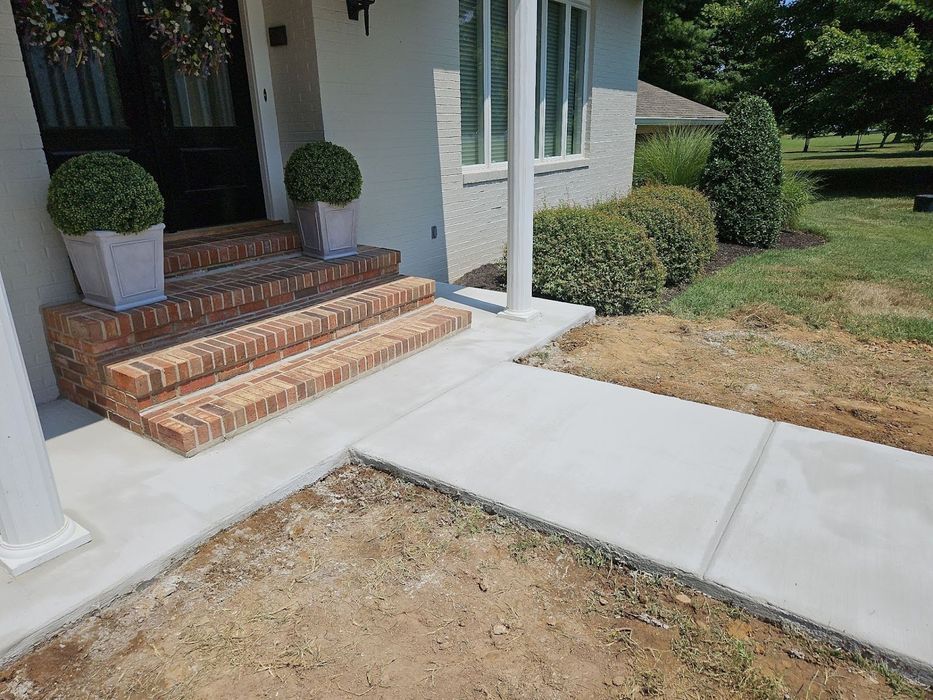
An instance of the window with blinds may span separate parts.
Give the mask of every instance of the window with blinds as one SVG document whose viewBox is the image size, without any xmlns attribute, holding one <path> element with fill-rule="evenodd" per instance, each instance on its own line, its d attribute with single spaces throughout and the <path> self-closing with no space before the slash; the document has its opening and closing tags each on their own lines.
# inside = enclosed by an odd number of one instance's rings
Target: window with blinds
<svg viewBox="0 0 933 700">
<path fill-rule="evenodd" d="M 507 158 L 508 64 L 508 0 L 459 0 L 460 42 L 462 164 L 469 167 L 484 167 L 505 162 Z M 536 118 L 536 154 L 538 159 L 554 159 L 580 155 L 583 151 L 588 14 L 587 8 L 577 3 L 558 0 L 540 0 L 538 18 L 538 70 L 536 92 L 538 107 Z"/>
</svg>

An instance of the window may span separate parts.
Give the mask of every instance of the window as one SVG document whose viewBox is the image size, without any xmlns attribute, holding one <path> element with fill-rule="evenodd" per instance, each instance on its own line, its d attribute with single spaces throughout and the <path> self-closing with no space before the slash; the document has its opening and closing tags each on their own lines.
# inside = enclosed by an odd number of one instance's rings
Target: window
<svg viewBox="0 0 933 700">
<path fill-rule="evenodd" d="M 462 161 L 464 166 L 489 166 L 507 161 L 508 59 L 508 0 L 459 0 Z M 562 158 L 581 154 L 583 145 L 583 115 L 585 103 L 585 73 L 588 11 L 584 6 L 561 0 L 540 0 L 538 16 L 538 65 L 536 91 L 538 106 L 536 117 L 536 155 L 538 159 Z"/>
</svg>

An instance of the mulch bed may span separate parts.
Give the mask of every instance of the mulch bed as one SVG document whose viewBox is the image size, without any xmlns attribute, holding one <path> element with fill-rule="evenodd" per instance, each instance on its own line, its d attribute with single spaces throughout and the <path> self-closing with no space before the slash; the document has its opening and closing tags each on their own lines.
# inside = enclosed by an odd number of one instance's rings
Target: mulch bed
<svg viewBox="0 0 933 700">
<path fill-rule="evenodd" d="M 499 291 L 506 291 L 506 275 L 503 266 L 497 263 L 488 263 L 478 267 L 459 278 L 454 284 L 470 287 Z M 703 275 L 708 275 L 728 266 L 743 257 L 763 253 L 763 249 L 735 244 L 720 242 L 713 258 L 703 271 Z M 783 230 L 777 243 L 771 250 L 792 249 L 802 249 L 825 244 L 824 238 L 812 232 Z M 667 302 L 686 288 L 687 284 L 665 288 L 661 300 Z"/>
</svg>

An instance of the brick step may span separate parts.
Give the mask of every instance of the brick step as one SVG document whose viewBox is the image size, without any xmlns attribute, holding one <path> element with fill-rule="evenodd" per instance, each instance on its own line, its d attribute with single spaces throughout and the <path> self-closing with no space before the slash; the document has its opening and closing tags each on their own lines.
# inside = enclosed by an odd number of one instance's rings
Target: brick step
<svg viewBox="0 0 933 700">
<path fill-rule="evenodd" d="M 164 267 L 166 278 L 214 269 L 253 260 L 299 252 L 301 248 L 300 239 L 296 229 L 289 224 L 267 224 L 225 234 L 222 238 L 206 233 L 201 236 L 176 239 L 168 235 L 165 240 Z"/>
<path fill-rule="evenodd" d="M 470 325 L 471 315 L 469 311 L 433 304 L 419 310 L 359 333 L 348 339 L 339 340 L 301 356 L 288 359 L 189 397 L 155 407 L 141 414 L 142 432 L 164 446 L 186 456 L 190 456 L 210 446 L 358 378 L 368 372 L 386 366 Z"/>
<path fill-rule="evenodd" d="M 361 246 L 359 254 L 330 262 L 301 257 L 268 261 L 249 266 L 225 269 L 200 276 L 166 281 L 167 300 L 121 312 L 103 310 L 78 302 L 42 309 L 53 356 L 61 354 L 79 360 L 132 348 L 154 341 L 163 341 L 180 337 L 195 330 L 204 330 L 237 320 L 254 320 L 257 314 L 271 313 L 300 301 L 398 276 L 400 254 L 393 250 Z"/>
<path fill-rule="evenodd" d="M 434 300 L 435 284 L 432 280 L 408 277 L 386 283 L 284 314 L 274 316 L 246 325 L 242 325 L 212 336 L 198 338 L 103 366 L 102 378 L 110 399 L 137 411 L 213 385 L 331 341 L 360 331 L 430 303 Z"/>
</svg>

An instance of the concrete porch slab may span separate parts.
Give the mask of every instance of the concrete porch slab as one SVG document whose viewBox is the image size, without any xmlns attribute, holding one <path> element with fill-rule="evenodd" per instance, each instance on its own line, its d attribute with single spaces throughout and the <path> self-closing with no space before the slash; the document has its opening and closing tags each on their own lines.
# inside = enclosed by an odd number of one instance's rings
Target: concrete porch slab
<svg viewBox="0 0 933 700">
<path fill-rule="evenodd" d="M 866 643 L 924 665 L 933 666 L 933 458 L 877 444 L 779 423 L 708 571 L 707 579 Z"/>
<path fill-rule="evenodd" d="M 49 452 L 66 514 L 91 532 L 92 542 L 17 578 L 0 573 L 0 664 L 71 621 L 133 588 L 209 537 L 255 510 L 321 478 L 346 460 L 349 446 L 480 373 L 544 344 L 571 327 L 592 319 L 593 309 L 543 300 L 534 300 L 543 316 L 530 324 L 496 318 L 506 295 L 438 284 L 443 303 L 473 310 L 472 328 L 437 345 L 290 412 L 188 460 L 68 402 L 58 401 L 39 407 Z"/>
<path fill-rule="evenodd" d="M 565 374 L 514 364 L 501 364 L 353 446 L 355 455 L 422 480 L 496 504 L 530 519 L 606 543 L 633 556 L 634 560 L 684 572 L 699 578 L 759 456 L 773 424 L 764 419 Z"/>
</svg>

